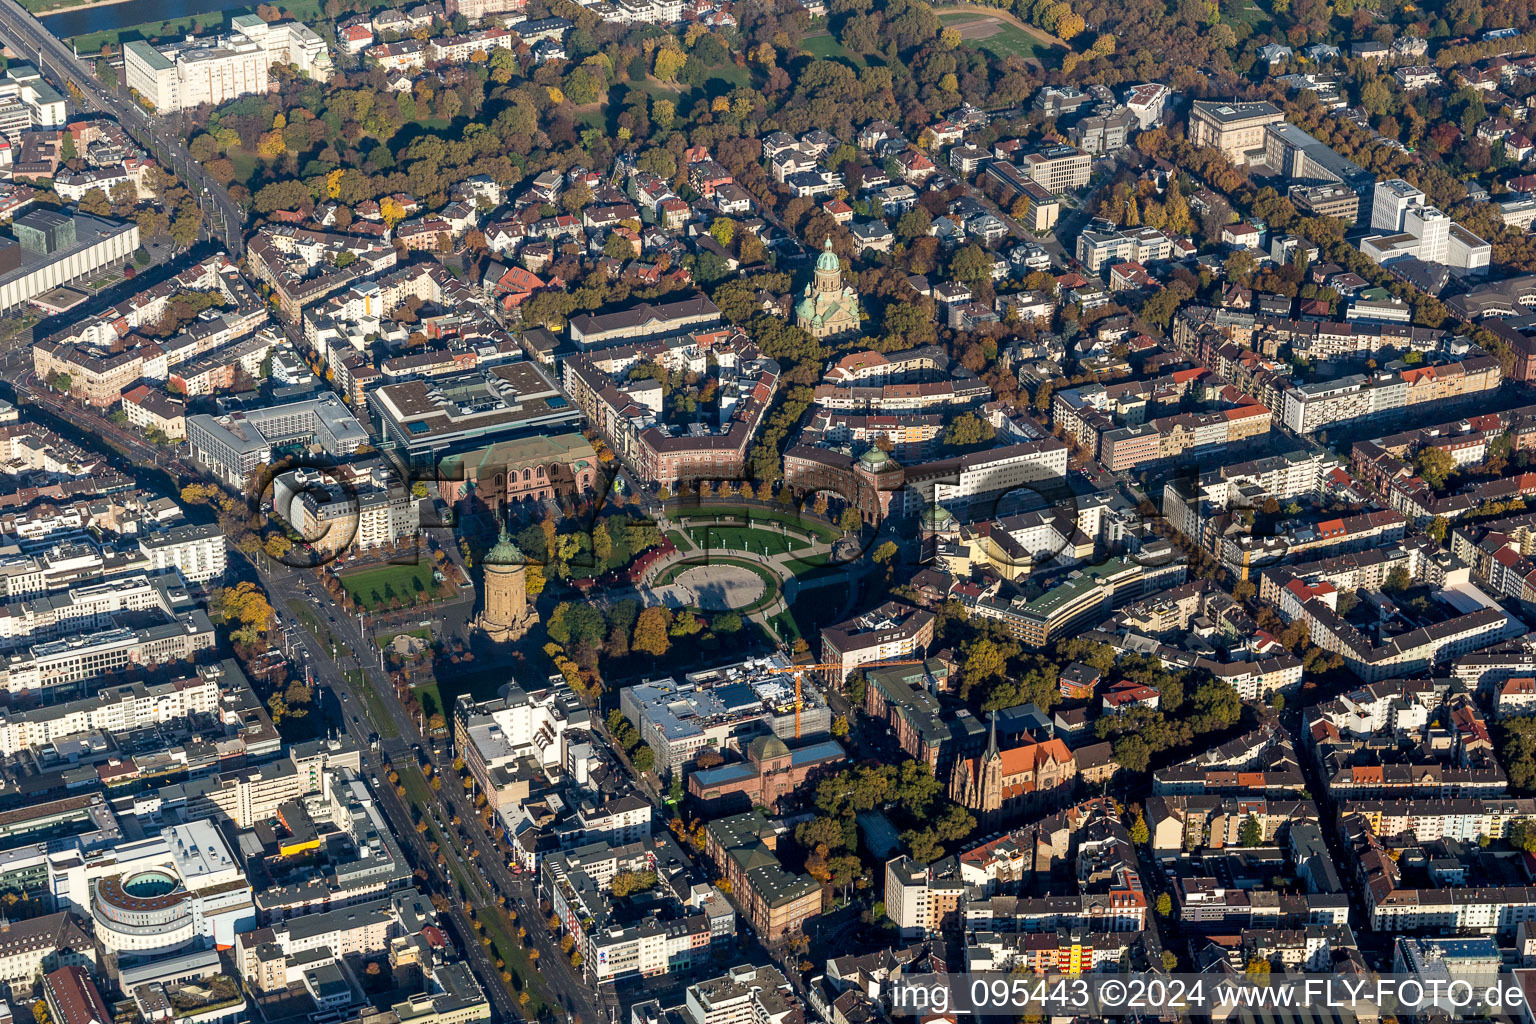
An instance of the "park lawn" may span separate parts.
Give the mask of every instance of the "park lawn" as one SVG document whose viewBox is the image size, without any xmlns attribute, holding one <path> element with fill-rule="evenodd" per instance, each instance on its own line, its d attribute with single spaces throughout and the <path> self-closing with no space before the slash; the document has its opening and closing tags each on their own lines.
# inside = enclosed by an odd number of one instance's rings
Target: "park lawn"
<svg viewBox="0 0 1536 1024">
<path fill-rule="evenodd" d="M 81 5 L 91 0 L 19 0 L 21 6 L 34 15 L 38 15 L 60 11 Z"/>
<path fill-rule="evenodd" d="M 799 576 L 827 566 L 829 557 L 826 553 L 808 555 L 791 560 L 785 563 L 785 567 L 794 575 Z"/>
<path fill-rule="evenodd" d="M 747 68 L 738 66 L 733 61 L 708 69 L 705 88 L 710 91 L 711 96 L 723 94 L 715 91 L 711 84 L 717 82 L 723 83 L 729 88 L 725 91 L 750 85 L 750 74 Z"/>
<path fill-rule="evenodd" d="M 422 709 L 429 719 L 436 714 L 443 714 L 446 721 L 446 711 L 443 705 L 443 699 L 438 684 L 434 682 L 418 685 L 411 688 L 415 694 Z"/>
<path fill-rule="evenodd" d="M 1271 24 L 1272 16 L 1255 0 L 1232 0 L 1221 4 L 1220 17 L 1235 30 L 1244 25 L 1250 30 L 1250 34 L 1256 34 Z"/>
<path fill-rule="evenodd" d="M 837 540 L 843 535 L 836 528 L 807 517 L 803 517 L 792 511 L 782 511 L 777 509 L 718 506 L 701 506 L 697 508 L 680 509 L 670 516 L 676 520 L 733 516 L 753 520 L 786 524 L 791 530 L 806 534 L 814 534 L 828 544 Z"/>
<path fill-rule="evenodd" d="M 859 56 L 852 53 L 828 32 L 805 37 L 801 43 L 801 49 L 810 53 L 818 59 L 844 60 L 858 67 L 864 67 L 866 62 Z"/>
<path fill-rule="evenodd" d="M 797 640 L 803 638 L 793 614 L 786 610 L 769 618 L 764 625 L 769 641 L 775 645 L 782 644 L 792 645 Z"/>
<path fill-rule="evenodd" d="M 1055 47 L 1000 19 L 992 18 L 983 13 L 958 12 L 940 15 L 941 21 L 947 25 L 961 26 L 972 24 L 978 21 L 990 21 L 995 23 L 997 29 L 990 35 L 979 38 L 965 38 L 964 43 L 980 49 L 1000 59 L 1015 56 L 1023 58 L 1035 58 L 1043 60 L 1055 51 Z"/>
<path fill-rule="evenodd" d="M 812 636 L 818 636 L 822 627 L 836 622 L 847 602 L 849 594 L 849 583 L 812 588 L 801 592 L 787 610 L 794 618 L 797 628 Z"/>
<path fill-rule="evenodd" d="M 340 576 L 340 582 L 355 602 L 369 609 L 386 606 L 391 598 L 397 596 L 408 602 L 414 599 L 417 592 L 434 588 L 431 565 L 417 563 L 413 565 L 390 565 Z"/>
<path fill-rule="evenodd" d="M 681 531 L 675 530 L 666 532 L 665 536 L 679 552 L 686 553 L 694 550 L 693 546 Z"/>
<path fill-rule="evenodd" d="M 692 526 L 687 529 L 688 536 L 700 550 L 713 552 L 726 551 L 744 551 L 756 554 L 778 555 L 787 553 L 807 546 L 804 541 L 775 532 L 747 527 L 709 525 L 711 526 Z"/>
<path fill-rule="evenodd" d="M 310 633 L 320 642 L 323 647 L 330 647 L 333 642 L 333 638 L 328 628 L 320 620 L 314 611 L 304 604 L 297 604 L 289 607 L 291 612 Z"/>
</svg>

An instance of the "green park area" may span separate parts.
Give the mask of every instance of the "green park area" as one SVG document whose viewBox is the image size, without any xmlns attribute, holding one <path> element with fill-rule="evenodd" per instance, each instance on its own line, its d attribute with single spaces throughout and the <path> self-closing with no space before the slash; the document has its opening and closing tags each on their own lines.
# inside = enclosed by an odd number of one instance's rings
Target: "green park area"
<svg viewBox="0 0 1536 1024">
<path fill-rule="evenodd" d="M 860 67 L 865 66 L 866 60 L 848 50 L 841 42 L 829 33 L 824 31 L 806 37 L 801 41 L 800 48 L 820 59 L 843 60 Z"/>
<path fill-rule="evenodd" d="M 432 576 L 434 570 L 430 564 L 420 563 L 408 565 L 389 565 L 341 575 L 340 582 L 354 602 L 368 610 L 386 607 L 395 597 L 407 604 L 415 600 L 418 593 L 431 591 L 435 586 Z"/>
<path fill-rule="evenodd" d="M 671 518 L 677 521 L 685 521 L 695 526 L 700 525 L 700 521 L 715 521 L 728 518 L 734 522 L 783 524 L 791 532 L 806 536 L 815 536 L 828 543 L 838 540 L 842 535 L 835 527 L 793 512 L 770 508 L 715 506 L 680 507 L 670 511 Z"/>
<path fill-rule="evenodd" d="M 725 525 L 709 525 L 705 526 L 691 526 L 686 530 L 695 547 L 702 551 L 715 552 L 726 550 L 762 555 L 780 555 L 806 547 L 807 542 L 779 532 L 756 528 Z"/>
</svg>

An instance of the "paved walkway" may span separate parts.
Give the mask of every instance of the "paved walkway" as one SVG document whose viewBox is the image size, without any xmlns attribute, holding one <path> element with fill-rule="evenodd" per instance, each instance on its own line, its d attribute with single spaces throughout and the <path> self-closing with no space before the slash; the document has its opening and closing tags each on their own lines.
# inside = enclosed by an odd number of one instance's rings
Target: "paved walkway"
<svg viewBox="0 0 1536 1024">
<path fill-rule="evenodd" d="M 752 528 L 805 539 L 810 546 L 779 553 L 767 553 L 723 546 L 676 553 L 651 565 L 639 586 L 621 591 L 604 592 L 600 597 L 606 604 L 633 598 L 645 606 L 661 604 L 676 608 L 682 606 L 679 583 L 685 585 L 691 594 L 695 580 L 710 588 L 717 584 L 726 572 L 747 574 L 747 570 L 731 567 L 726 560 L 750 561 L 767 569 L 780 580 L 780 592 L 773 601 L 746 617 L 764 623 L 785 611 L 803 591 L 840 584 L 861 578 L 876 567 L 865 557 L 840 565 L 829 565 L 827 570 L 805 578 L 797 577 L 790 564 L 820 555 L 829 557 L 834 547 L 813 534 L 804 535 L 773 522 L 753 521 Z M 669 585 L 655 585 L 674 566 L 691 563 L 698 567 L 686 571 Z M 686 528 L 697 524 L 688 519 L 681 522 L 665 520 L 660 524 L 663 531 L 679 529 L 693 542 Z M 847 618 L 857 598 L 857 588 L 852 588 L 838 619 Z M 755 596 L 731 606 L 742 607 L 756 600 Z M 699 607 L 711 611 L 704 603 L 692 601 Z M 711 564 L 711 559 L 719 559 L 721 564 Z"/>
</svg>

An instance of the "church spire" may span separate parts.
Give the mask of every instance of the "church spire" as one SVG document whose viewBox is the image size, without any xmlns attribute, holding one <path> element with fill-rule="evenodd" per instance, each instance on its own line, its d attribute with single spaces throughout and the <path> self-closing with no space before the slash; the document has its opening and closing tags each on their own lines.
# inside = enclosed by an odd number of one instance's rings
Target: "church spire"
<svg viewBox="0 0 1536 1024">
<path fill-rule="evenodd" d="M 1000 756 L 997 740 L 996 724 L 997 712 L 994 710 L 989 713 L 989 737 L 988 744 L 984 758 L 984 762 Z"/>
</svg>

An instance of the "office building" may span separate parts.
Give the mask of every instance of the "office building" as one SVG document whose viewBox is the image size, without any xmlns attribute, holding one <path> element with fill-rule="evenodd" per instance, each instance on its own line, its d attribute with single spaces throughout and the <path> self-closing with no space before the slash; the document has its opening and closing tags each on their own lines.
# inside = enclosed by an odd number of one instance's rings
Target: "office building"
<svg viewBox="0 0 1536 1024">
<path fill-rule="evenodd" d="M 257 467 L 272 462 L 274 450 L 286 447 L 305 449 L 316 447 L 335 459 L 350 456 L 369 441 L 366 431 L 334 393 L 326 392 L 320 396 L 292 403 L 217 416 L 201 414 L 186 418 L 188 441 L 193 457 L 223 483 L 244 490 Z"/>
<path fill-rule="evenodd" d="M 1371 174 L 1336 152 L 1300 128 L 1282 121 L 1266 125 L 1264 131 L 1264 162 L 1269 168 L 1297 184 L 1308 185 L 1340 184 L 1353 189 L 1363 189 L 1371 182 Z"/>
<path fill-rule="evenodd" d="M 1092 161 L 1089 154 L 1072 146 L 1062 145 L 1052 145 L 1024 155 L 1021 159 L 1021 166 L 1030 179 L 1045 187 L 1053 194 L 1059 194 L 1081 188 L 1087 184 Z"/>
<path fill-rule="evenodd" d="M 580 411 L 538 365 L 527 360 L 484 367 L 458 375 L 426 379 L 412 379 L 384 385 L 368 393 L 368 406 L 386 443 L 414 462 L 481 446 L 491 442 L 575 427 L 580 421 Z"/>
<path fill-rule="evenodd" d="M 1292 185 L 1287 194 L 1297 210 L 1317 216 L 1325 216 L 1342 220 L 1352 225 L 1359 219 L 1360 196 L 1354 189 L 1340 184 L 1334 183 L 1318 185 Z"/>
</svg>

